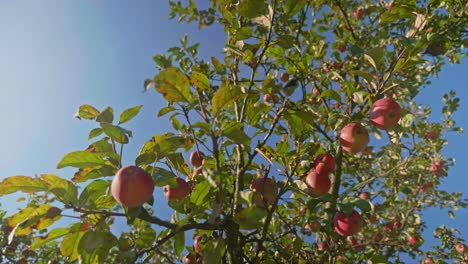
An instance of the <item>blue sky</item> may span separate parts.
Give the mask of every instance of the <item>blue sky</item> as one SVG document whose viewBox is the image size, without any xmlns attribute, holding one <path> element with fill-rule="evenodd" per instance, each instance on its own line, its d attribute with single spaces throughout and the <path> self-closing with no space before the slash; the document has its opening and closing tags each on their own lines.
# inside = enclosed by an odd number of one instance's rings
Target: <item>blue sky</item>
<svg viewBox="0 0 468 264">
<path fill-rule="evenodd" d="M 0 30 L 2 37 L 0 44 L 0 117 L 3 122 L 0 136 L 3 140 L 0 152 L 0 179 L 14 175 L 32 175 L 42 173 L 55 173 L 60 176 L 71 177 L 73 169 L 55 170 L 57 163 L 66 153 L 85 148 L 90 143 L 87 139 L 88 131 L 94 127 L 94 123 L 75 119 L 73 115 L 81 104 L 90 104 L 102 109 L 107 106 L 112 106 L 116 113 L 135 105 L 144 104 L 141 114 L 125 127 L 133 131 L 134 137 L 126 148 L 124 159 L 127 163 L 132 163 L 142 144 L 154 134 L 166 132 L 170 124 L 165 120 L 156 118 L 157 109 L 166 105 L 154 91 L 142 93 L 144 79 L 151 77 L 156 73 L 152 56 L 178 44 L 185 33 L 192 42 L 201 42 L 200 53 L 204 57 L 220 55 L 224 39 L 221 28 L 213 27 L 203 31 L 197 30 L 195 25 L 180 24 L 167 18 L 169 9 L 166 1 L 147 0 L 110 2 L 90 1 L 2 1 L 0 5 Z M 419 103 L 434 105 L 434 120 L 438 120 L 442 104 L 440 100 L 442 95 L 453 88 L 461 98 L 460 111 L 454 115 L 460 126 L 467 127 L 466 103 L 468 98 L 465 75 L 468 71 L 468 59 L 460 65 L 447 65 L 442 73 L 418 98 Z M 464 150 L 468 149 L 467 135 L 448 135 L 449 143 L 443 154 L 456 158 L 457 165 L 451 169 L 442 187 L 449 191 L 464 191 L 468 185 L 467 166 Z M 431 234 L 433 227 L 442 224 L 457 227 L 468 235 L 468 212 L 459 212 L 457 220 L 450 220 L 446 214 L 434 209 L 424 214 L 432 223 L 427 234 Z M 5 209 L 17 207 L 13 199 L 0 198 Z M 156 203 L 166 203 L 161 192 L 156 195 Z"/>
</svg>

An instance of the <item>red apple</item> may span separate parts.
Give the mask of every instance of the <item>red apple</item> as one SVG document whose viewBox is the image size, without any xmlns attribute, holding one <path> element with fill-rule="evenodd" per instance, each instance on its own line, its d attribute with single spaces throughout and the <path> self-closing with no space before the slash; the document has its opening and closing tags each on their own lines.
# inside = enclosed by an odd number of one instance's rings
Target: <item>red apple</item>
<svg viewBox="0 0 468 264">
<path fill-rule="evenodd" d="M 334 156 L 328 153 L 324 154 L 322 154 L 317 157 L 314 161 L 313 163 L 314 169 L 315 172 L 319 174 L 328 174 L 332 172 L 335 169 L 336 165 L 335 161 Z"/>
<path fill-rule="evenodd" d="M 423 193 L 432 188 L 433 186 L 432 182 L 427 182 L 429 183 L 426 183 L 419 187 L 418 191 L 419 193 Z"/>
<path fill-rule="evenodd" d="M 312 90 L 312 94 L 315 96 L 319 96 L 320 94 L 320 92 L 317 87 L 314 87 Z"/>
<path fill-rule="evenodd" d="M 387 130 L 391 128 L 396 125 L 399 121 L 401 116 L 401 108 L 399 104 L 395 100 L 391 98 L 383 98 L 376 101 L 372 106 L 370 113 L 370 120 L 373 125 L 380 129 Z"/>
<path fill-rule="evenodd" d="M 200 264 L 202 263 L 202 259 L 201 255 L 197 254 L 189 253 L 184 257 L 183 262 L 185 264 Z"/>
<path fill-rule="evenodd" d="M 364 223 L 362 218 L 361 216 L 357 211 L 353 210 L 350 215 L 346 215 L 344 212 L 340 211 L 337 212 L 333 218 L 334 228 L 337 233 L 342 236 L 350 236 L 360 232 L 362 228 Z"/>
<path fill-rule="evenodd" d="M 124 206 L 129 207 L 136 207 L 140 206 L 151 199 L 153 194 L 154 188 L 154 183 L 152 177 L 142 169 L 136 166 L 127 166 L 118 170 L 116 174 L 113 179 L 111 186 L 111 193 L 115 200 Z"/>
<path fill-rule="evenodd" d="M 271 178 L 258 177 L 251 184 L 250 189 L 254 194 L 254 202 L 257 207 L 263 207 L 266 205 L 268 206 L 273 204 L 278 194 L 278 189 L 276 185 L 277 184 L 273 182 Z"/>
<path fill-rule="evenodd" d="M 308 232 L 318 232 L 320 230 L 321 226 L 320 222 L 315 220 L 316 221 L 313 221 L 306 225 L 305 228 Z"/>
<path fill-rule="evenodd" d="M 369 136 L 367 130 L 359 123 L 354 122 L 347 125 L 343 127 L 341 131 L 339 140 L 342 147 L 344 151 L 354 154 L 359 152 L 365 149 L 369 141 Z"/>
<path fill-rule="evenodd" d="M 174 187 L 167 185 L 163 188 L 165 198 L 168 200 L 177 199 L 182 199 L 189 195 L 191 190 L 189 184 L 183 179 L 179 177 L 176 178 L 177 185 L 178 186 Z"/>
<path fill-rule="evenodd" d="M 193 151 L 190 156 L 190 160 L 189 160 L 191 165 L 195 167 L 198 167 L 202 165 L 203 164 L 204 154 L 203 152 L 199 151 Z"/>
<path fill-rule="evenodd" d="M 346 50 L 346 44 L 343 43 L 338 46 L 338 50 L 341 52 L 345 52 Z"/>
<path fill-rule="evenodd" d="M 419 244 L 419 237 L 416 235 L 409 235 L 408 238 L 408 243 L 413 246 L 417 244 L 418 242 Z"/>
<path fill-rule="evenodd" d="M 355 238 L 348 237 L 348 242 L 352 248 L 358 251 L 364 250 L 365 246 L 359 243 L 357 239 Z"/>
<path fill-rule="evenodd" d="M 328 245 L 324 242 L 321 242 L 317 243 L 317 246 L 319 251 L 323 251 L 328 249 Z"/>
<path fill-rule="evenodd" d="M 435 175 L 439 177 L 444 175 L 445 174 L 444 165 L 444 161 L 442 160 L 437 160 L 431 165 L 430 170 L 430 171 L 434 173 Z"/>
<path fill-rule="evenodd" d="M 362 19 L 364 16 L 366 12 L 367 11 L 363 8 L 359 8 L 353 12 L 353 17 L 356 19 Z"/>
<path fill-rule="evenodd" d="M 464 244 L 459 242 L 459 244 L 458 242 L 455 246 L 455 250 L 460 254 L 463 254 L 468 251 L 468 247 Z"/>
<path fill-rule="evenodd" d="M 375 235 L 374 238 L 374 243 L 379 243 L 381 240 L 382 242 L 383 236 L 381 233 L 379 233 Z"/>
<path fill-rule="evenodd" d="M 329 191 L 331 186 L 331 182 L 327 174 L 318 174 L 317 172 L 313 171 L 308 174 L 306 178 L 306 182 L 309 188 L 309 193 L 310 195 L 315 197 L 320 196 L 325 194 Z"/>
<path fill-rule="evenodd" d="M 432 260 L 432 258 L 428 257 L 426 259 L 425 257 L 424 264 L 429 264 L 433 263 Z"/>
<path fill-rule="evenodd" d="M 393 2 L 389 2 L 391 3 L 388 3 L 386 7 L 388 9 L 386 10 L 391 10 L 395 5 Z"/>
<path fill-rule="evenodd" d="M 283 82 L 285 82 L 289 81 L 289 74 L 287 72 L 283 72 L 280 76 L 280 80 Z"/>
<path fill-rule="evenodd" d="M 194 243 L 193 245 L 195 252 L 201 254 L 201 253 L 205 247 L 202 242 L 202 240 L 207 236 L 204 234 L 202 235 L 198 235 L 194 237 Z"/>
<path fill-rule="evenodd" d="M 369 218 L 369 223 L 372 224 L 373 224 L 377 221 L 377 217 L 375 215 L 371 215 Z"/>
<path fill-rule="evenodd" d="M 359 196 L 360 199 L 364 200 L 368 200 L 370 197 L 370 193 L 368 192 L 361 192 Z"/>
<path fill-rule="evenodd" d="M 263 99 L 266 104 L 270 104 L 269 105 L 278 103 L 279 100 L 277 95 L 268 93 L 266 93 L 265 95 L 264 93 Z"/>
</svg>

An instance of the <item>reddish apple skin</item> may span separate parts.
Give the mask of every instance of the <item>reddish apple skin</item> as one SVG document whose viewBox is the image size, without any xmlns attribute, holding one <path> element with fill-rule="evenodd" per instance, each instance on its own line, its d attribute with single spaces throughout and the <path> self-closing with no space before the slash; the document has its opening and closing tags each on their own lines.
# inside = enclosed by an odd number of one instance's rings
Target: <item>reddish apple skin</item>
<svg viewBox="0 0 468 264">
<path fill-rule="evenodd" d="M 459 254 L 463 254 L 468 251 L 468 249 L 466 245 L 462 243 L 458 243 L 455 245 L 455 249 Z"/>
<path fill-rule="evenodd" d="M 320 230 L 321 226 L 320 222 L 316 221 L 312 221 L 312 222 L 306 225 L 305 229 L 309 232 L 318 232 Z"/>
<path fill-rule="evenodd" d="M 429 131 L 425 134 L 424 138 L 428 140 L 433 140 L 438 138 L 439 137 L 439 133 L 435 131 Z"/>
<path fill-rule="evenodd" d="M 368 200 L 370 197 L 370 193 L 368 192 L 361 192 L 359 196 L 360 199 L 364 200 Z"/>
<path fill-rule="evenodd" d="M 269 178 L 259 177 L 261 178 L 256 178 L 251 184 L 250 189 L 254 194 L 254 202 L 257 207 L 265 207 L 265 201 L 267 206 L 268 206 L 273 204 L 278 194 L 278 189 L 276 185 L 272 180 L 273 179 Z"/>
<path fill-rule="evenodd" d="M 432 258 L 428 257 L 426 259 L 425 257 L 424 264 L 429 264 L 433 263 L 432 260 Z"/>
<path fill-rule="evenodd" d="M 350 236 L 356 234 L 360 232 L 363 226 L 363 220 L 361 216 L 357 211 L 353 210 L 351 214 L 348 216 L 343 212 L 342 211 L 338 211 L 335 215 L 333 219 L 334 226 L 335 232 L 342 236 Z"/>
<path fill-rule="evenodd" d="M 202 249 L 203 251 L 204 245 L 203 247 L 201 240 L 202 242 L 202 239 L 206 236 L 204 233 L 203 235 L 199 235 L 195 236 L 194 241 L 193 247 L 194 247 L 195 252 L 201 254 Z"/>
<path fill-rule="evenodd" d="M 408 236 L 408 243 L 413 246 L 417 244 L 419 241 L 418 237 L 413 235 L 409 235 L 411 236 Z"/>
<path fill-rule="evenodd" d="M 111 186 L 111 192 L 114 199 L 122 205 L 128 207 L 136 207 L 140 206 L 151 199 L 153 194 L 154 188 L 154 183 L 152 178 L 149 174 L 139 167 L 135 166 L 127 166 L 118 170 L 116 174 L 113 179 Z"/>
<path fill-rule="evenodd" d="M 279 100 L 278 96 L 273 94 L 267 93 L 268 94 L 264 94 L 263 99 L 265 103 L 270 104 L 275 104 L 279 102 Z"/>
<path fill-rule="evenodd" d="M 319 242 L 318 244 L 317 242 L 318 249 L 319 251 L 323 251 L 328 249 L 328 245 L 324 242 Z"/>
<path fill-rule="evenodd" d="M 314 161 L 313 164 L 315 172 L 319 174 L 324 174 L 326 175 L 330 173 L 335 169 L 336 165 L 336 163 L 333 155 L 326 153 L 327 154 L 322 154 L 317 157 Z"/>
<path fill-rule="evenodd" d="M 343 127 L 341 131 L 339 140 L 342 147 L 344 151 L 354 154 L 358 153 L 366 148 L 369 141 L 369 136 L 367 130 L 359 123 L 354 122 L 347 125 Z"/>
<path fill-rule="evenodd" d="M 189 184 L 183 179 L 177 176 L 176 180 L 177 184 L 177 187 L 173 187 L 169 185 L 166 185 L 163 190 L 164 191 L 164 195 L 167 200 L 178 199 L 182 199 L 189 195 L 191 190 Z"/>
<path fill-rule="evenodd" d="M 399 104 L 395 100 L 391 98 L 383 98 L 376 101 L 373 105 L 370 112 L 370 120 L 372 124 L 378 128 L 383 130 L 387 130 L 395 126 L 399 121 L 401 117 L 401 108 Z"/>
<path fill-rule="evenodd" d="M 289 74 L 285 72 L 283 72 L 280 76 L 280 80 L 283 82 L 285 82 L 289 81 Z"/>
<path fill-rule="evenodd" d="M 200 264 L 202 263 L 202 259 L 201 255 L 197 254 L 190 253 L 184 257 L 183 262 L 185 264 Z"/>
<path fill-rule="evenodd" d="M 329 178 L 326 174 L 318 174 L 317 172 L 313 171 L 308 174 L 306 178 L 306 182 L 309 188 L 309 194 L 312 196 L 316 197 L 321 196 L 329 192 L 331 186 L 331 182 Z"/>
<path fill-rule="evenodd" d="M 190 156 L 190 157 L 189 161 L 192 166 L 197 167 L 201 166 L 203 164 L 204 154 L 203 152 L 199 151 L 193 151 Z"/>
</svg>

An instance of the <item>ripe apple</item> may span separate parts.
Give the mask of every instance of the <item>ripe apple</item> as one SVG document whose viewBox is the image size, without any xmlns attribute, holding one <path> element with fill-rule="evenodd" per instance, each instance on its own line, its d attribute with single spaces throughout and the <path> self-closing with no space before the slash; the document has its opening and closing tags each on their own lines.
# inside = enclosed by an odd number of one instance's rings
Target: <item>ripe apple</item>
<svg viewBox="0 0 468 264">
<path fill-rule="evenodd" d="M 341 52 L 345 52 L 346 50 L 346 44 L 343 43 L 338 46 L 338 50 Z"/>
<path fill-rule="evenodd" d="M 325 194 L 329 191 L 331 186 L 331 182 L 327 174 L 320 174 L 314 171 L 312 171 L 307 175 L 306 180 L 306 184 L 308 185 L 309 189 L 309 194 L 312 196 L 317 197 Z"/>
<path fill-rule="evenodd" d="M 197 254 L 189 253 L 184 257 L 183 262 L 185 264 L 200 264 L 202 263 L 202 259 L 201 255 Z"/>
<path fill-rule="evenodd" d="M 427 182 L 429 183 L 426 183 L 419 187 L 418 191 L 419 193 L 423 193 L 432 188 L 433 186 L 432 182 Z"/>
<path fill-rule="evenodd" d="M 263 99 L 265 103 L 269 105 L 278 103 L 279 99 L 277 95 L 268 93 L 266 93 L 265 95 L 264 93 Z"/>
<path fill-rule="evenodd" d="M 386 7 L 388 9 L 386 10 L 390 10 L 395 6 L 394 2 L 389 2 L 391 3 L 388 3 Z"/>
<path fill-rule="evenodd" d="M 266 205 L 268 206 L 273 204 L 278 194 L 278 189 L 275 182 L 273 182 L 271 178 L 260 177 L 258 178 L 257 178 L 252 182 L 250 186 L 250 190 L 254 193 L 254 202 L 257 207 L 263 207 Z"/>
<path fill-rule="evenodd" d="M 409 235 L 408 238 L 408 243 L 413 246 L 417 244 L 418 242 L 419 244 L 419 237 L 416 235 Z"/>
<path fill-rule="evenodd" d="M 370 113 L 370 120 L 372 124 L 378 128 L 383 130 L 387 130 L 391 128 L 396 125 L 399 121 L 401 116 L 401 108 L 399 104 L 395 100 L 391 98 L 383 98 L 376 101 L 372 106 Z"/>
<path fill-rule="evenodd" d="M 339 139 L 342 147 L 344 151 L 354 154 L 359 152 L 365 149 L 369 141 L 369 136 L 367 130 L 359 123 L 354 122 L 349 124 L 348 124 L 342 128 Z"/>
<path fill-rule="evenodd" d="M 463 254 L 468 251 L 468 247 L 464 244 L 459 242 L 459 244 L 458 242 L 455 246 L 455 250 L 460 254 Z"/>
<path fill-rule="evenodd" d="M 149 174 L 139 167 L 135 166 L 127 166 L 118 170 L 112 181 L 111 188 L 111 193 L 115 200 L 124 206 L 129 207 L 136 207 L 140 206 L 151 199 L 153 194 L 154 188 L 154 183 L 152 178 L 150 174 Z"/>
<path fill-rule="evenodd" d="M 370 193 L 368 192 L 361 192 L 359 196 L 360 199 L 364 200 L 368 200 L 370 197 Z"/>
<path fill-rule="evenodd" d="M 381 240 L 382 242 L 383 236 L 381 233 L 379 233 L 375 235 L 374 238 L 374 243 L 379 243 Z"/>
<path fill-rule="evenodd" d="M 168 200 L 177 199 L 182 199 L 189 195 L 191 190 L 189 184 L 183 179 L 179 177 L 176 178 L 177 186 L 178 187 L 173 187 L 169 185 L 166 185 L 163 189 L 165 198 Z"/>
<path fill-rule="evenodd" d="M 283 72 L 280 76 L 280 80 L 283 82 L 285 82 L 289 81 L 289 74 L 287 72 Z"/>
<path fill-rule="evenodd" d="M 428 257 L 426 259 L 425 257 L 424 264 L 429 264 L 433 263 L 432 260 L 432 258 Z"/>
<path fill-rule="evenodd" d="M 203 152 L 199 151 L 193 151 L 190 156 L 190 157 L 189 161 L 192 166 L 197 167 L 201 166 L 203 164 L 204 154 Z"/>
<path fill-rule="evenodd" d="M 344 212 L 340 211 L 337 212 L 333 218 L 334 228 L 337 233 L 342 236 L 350 236 L 360 232 L 363 226 L 363 220 L 361 216 L 357 211 L 353 210 L 350 215 L 346 215 Z"/>
<path fill-rule="evenodd" d="M 326 175 L 330 173 L 334 170 L 336 166 L 336 162 L 335 161 L 334 156 L 328 153 L 327 153 L 319 155 L 313 162 L 314 171 L 319 174 L 324 174 Z"/>
<path fill-rule="evenodd" d="M 353 12 L 353 17 L 356 19 L 362 19 L 364 16 L 366 12 L 367 11 L 363 8 L 359 8 Z"/>
<path fill-rule="evenodd" d="M 328 249 L 328 245 L 324 242 L 318 242 L 317 245 L 319 251 L 323 251 Z"/>
<path fill-rule="evenodd" d="M 313 221 L 306 225 L 305 228 L 308 232 L 318 232 L 320 230 L 321 226 L 320 222 L 316 220 L 314 221 Z"/>
<path fill-rule="evenodd" d="M 201 235 L 198 235 L 194 237 L 194 243 L 193 245 L 195 252 L 201 254 L 201 253 L 205 247 L 202 242 L 203 239 L 207 237 L 206 236 L 205 234 Z"/>
<path fill-rule="evenodd" d="M 432 172 L 437 176 L 439 177 L 444 175 L 445 174 L 444 165 L 444 161 L 442 160 L 437 160 L 431 165 L 430 170 Z"/>
</svg>

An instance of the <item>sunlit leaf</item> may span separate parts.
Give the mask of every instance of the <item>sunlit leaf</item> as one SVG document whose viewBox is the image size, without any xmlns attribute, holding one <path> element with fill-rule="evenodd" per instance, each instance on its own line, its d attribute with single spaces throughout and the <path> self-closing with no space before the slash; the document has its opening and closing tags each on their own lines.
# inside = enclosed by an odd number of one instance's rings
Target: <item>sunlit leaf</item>
<svg viewBox="0 0 468 264">
<path fill-rule="evenodd" d="M 122 124 L 129 121 L 135 117 L 140 111 L 143 106 L 142 105 L 138 105 L 127 109 L 122 112 L 119 118 L 119 123 L 117 124 Z"/>
<path fill-rule="evenodd" d="M 185 102 L 189 100 L 192 96 L 190 90 L 190 83 L 188 77 L 184 74 L 177 68 L 169 68 L 163 70 L 157 75 L 154 78 L 154 82 L 155 90 L 161 94 L 170 103 L 181 102 L 181 101 Z"/>
<path fill-rule="evenodd" d="M 39 178 L 35 178 L 27 176 L 11 176 L 13 177 L 8 177 L 3 180 L 0 184 L 0 195 L 3 195 L 13 193 L 19 191 L 27 193 L 32 193 L 37 192 L 44 191 L 48 190 L 48 185 Z"/>
<path fill-rule="evenodd" d="M 70 166 L 69 167 L 83 168 L 103 165 L 107 165 L 108 162 L 101 157 L 100 155 L 86 151 L 76 151 L 67 154 L 64 156 L 57 166 L 57 170 L 58 169 Z"/>
</svg>

